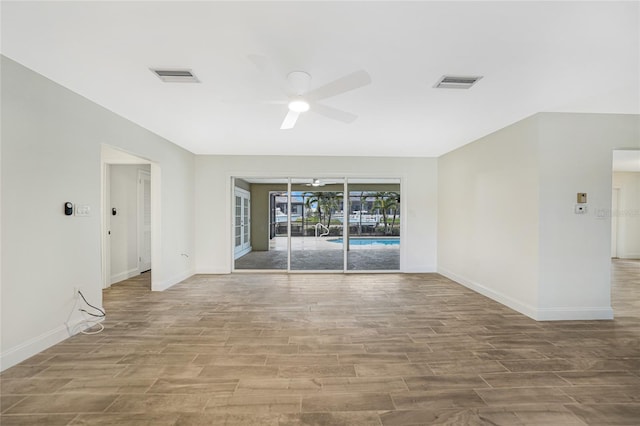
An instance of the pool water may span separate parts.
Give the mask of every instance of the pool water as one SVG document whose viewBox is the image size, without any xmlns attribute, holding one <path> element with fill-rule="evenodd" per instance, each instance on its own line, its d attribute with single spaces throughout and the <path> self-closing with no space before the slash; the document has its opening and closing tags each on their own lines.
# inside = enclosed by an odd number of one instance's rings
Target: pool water
<svg viewBox="0 0 640 426">
<path fill-rule="evenodd" d="M 396 237 L 397 238 L 349 238 L 349 244 L 354 246 L 377 245 L 400 245 L 400 238 Z M 326 240 L 329 242 L 343 244 L 343 238 L 338 238 L 334 239 Z"/>
</svg>

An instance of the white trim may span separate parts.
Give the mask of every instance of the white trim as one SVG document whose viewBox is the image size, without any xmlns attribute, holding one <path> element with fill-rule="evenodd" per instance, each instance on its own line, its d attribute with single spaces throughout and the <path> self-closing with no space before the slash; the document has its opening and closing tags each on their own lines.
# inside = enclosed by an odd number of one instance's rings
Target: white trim
<svg viewBox="0 0 640 426">
<path fill-rule="evenodd" d="M 574 320 L 610 320 L 614 318 L 613 308 L 609 307 L 587 307 L 583 308 L 567 307 L 561 307 L 559 308 L 542 308 L 537 310 L 537 316 L 535 319 L 539 321 L 551 321 Z"/>
<path fill-rule="evenodd" d="M 150 166 L 151 178 L 151 262 L 153 270 L 151 278 L 151 287 L 153 291 L 156 286 L 161 284 L 160 280 L 164 273 L 162 249 L 162 188 L 161 184 L 162 180 L 161 167 L 156 163 L 152 162 Z"/>
<path fill-rule="evenodd" d="M 223 269 L 217 268 L 219 269 L 211 268 L 200 268 L 202 269 L 197 269 L 194 271 L 194 275 L 227 275 L 231 273 L 232 273 L 232 271 L 228 269 Z"/>
<path fill-rule="evenodd" d="M 453 272 L 441 267 L 438 267 L 438 273 L 452 280 L 457 283 L 462 285 L 495 301 L 504 305 L 533 319 L 537 319 L 537 308 L 517 300 L 511 297 L 495 291 L 484 286 L 478 283 L 458 275 Z"/>
<path fill-rule="evenodd" d="M 182 273 L 160 282 L 156 282 L 152 284 L 152 291 L 163 291 L 189 278 L 193 276 L 193 271 L 186 271 Z"/>
<path fill-rule="evenodd" d="M 110 281 L 110 285 L 127 279 L 131 278 L 140 274 L 138 267 L 122 272 L 111 276 Z"/>
<path fill-rule="evenodd" d="M 26 341 L 17 346 L 10 349 L 0 354 L 0 371 L 3 371 L 60 342 L 70 337 L 66 325 L 61 325 L 53 329 L 40 335 Z"/>
<path fill-rule="evenodd" d="M 406 268 L 406 270 L 400 271 L 403 273 L 438 273 L 438 268 L 434 265 L 426 265 L 422 266 L 418 266 L 410 268 Z M 398 271 L 396 270 L 395 272 L 400 272 Z M 369 272 L 373 272 L 371 271 L 366 271 Z"/>
<path fill-rule="evenodd" d="M 618 256 L 616 256 L 620 259 L 630 259 L 634 260 L 636 259 L 640 259 L 640 253 L 618 253 Z"/>
<path fill-rule="evenodd" d="M 87 321 L 83 318 L 80 318 L 72 324 L 68 323 L 59 326 L 49 331 L 28 340 L 0 354 L 0 371 L 3 371 L 45 350 L 90 327 L 91 326 L 78 327 Z M 91 321 L 95 322 L 101 322 L 103 318 Z M 70 330 L 77 330 L 76 333 L 71 333 Z"/>
<path fill-rule="evenodd" d="M 432 265 L 421 267 L 415 267 L 410 270 L 406 267 L 407 248 L 404 239 L 407 234 L 407 198 L 401 194 L 406 192 L 407 173 L 377 173 L 370 175 L 362 173 L 320 173 L 325 179 L 343 179 L 343 192 L 347 192 L 349 179 L 399 179 L 401 197 L 400 202 L 400 264 L 398 270 L 371 271 L 363 270 L 351 271 L 347 269 L 347 263 L 343 261 L 343 268 L 329 271 L 301 270 L 291 270 L 291 226 L 288 226 L 287 270 L 274 270 L 277 271 L 319 273 L 359 273 L 363 274 L 379 272 L 384 273 L 427 273 L 436 272 L 437 268 Z M 288 223 L 291 223 L 292 179 L 309 178 L 307 174 L 302 175 L 298 173 L 282 172 L 243 172 L 237 171 L 226 173 L 227 181 L 230 185 L 229 190 L 231 194 L 228 201 L 227 209 L 229 228 L 228 240 L 231 247 L 231 262 L 230 271 L 225 273 L 246 272 L 250 270 L 236 270 L 235 261 L 239 256 L 235 256 L 235 190 L 240 188 L 236 186 L 235 180 L 246 178 L 270 178 L 287 179 L 288 209 Z M 343 260 L 347 258 L 347 246 L 343 245 L 344 256 Z M 348 235 L 348 231 L 342 233 Z"/>
<path fill-rule="evenodd" d="M 151 175 L 150 170 L 138 169 L 137 172 L 137 201 L 136 221 L 137 225 L 137 269 L 140 274 L 151 269 L 151 259 L 149 258 L 149 264 L 144 266 L 144 268 L 141 262 L 142 248 L 145 244 L 144 231 L 144 194 L 145 196 L 144 187 L 145 189 L 144 181 L 149 180 L 149 187 L 151 184 Z M 151 252 L 148 256 L 151 257 Z M 151 211 L 151 204 L 149 207 Z"/>
<path fill-rule="evenodd" d="M 235 198 L 236 178 L 232 175 L 229 180 L 230 184 L 230 192 L 229 203 L 227 213 L 230 215 L 228 219 L 229 229 L 230 233 L 229 235 L 229 239 L 231 247 L 230 253 L 231 253 L 230 259 L 231 263 L 230 268 L 230 272 L 233 272 L 235 269 L 235 259 L 236 261 L 235 252 Z"/>
<path fill-rule="evenodd" d="M 110 252 L 111 248 L 110 241 L 110 224 L 111 216 L 107 213 L 108 207 L 111 203 L 110 198 L 110 182 L 111 166 L 102 160 L 101 163 L 101 218 L 101 261 L 102 287 L 103 289 L 108 288 L 111 284 L 111 263 Z"/>
<path fill-rule="evenodd" d="M 547 308 L 537 308 L 517 300 L 511 297 L 495 291 L 484 286 L 478 283 L 460 276 L 444 268 L 439 267 L 438 273 L 456 282 L 491 299 L 527 316 L 537 321 L 581 320 L 604 320 L 613 319 L 613 309 L 610 307 L 569 307 Z"/>
<path fill-rule="evenodd" d="M 105 241 L 108 237 L 110 214 L 110 209 L 106 199 L 108 187 L 104 169 L 113 164 L 150 164 L 151 186 L 151 265 L 156 265 L 155 272 L 152 276 L 152 290 L 155 286 L 155 281 L 162 277 L 161 214 L 162 209 L 161 198 L 161 169 L 158 164 L 150 160 L 127 152 L 119 148 L 106 144 L 101 144 L 101 150 L 102 190 L 101 221 L 101 248 L 102 288 L 109 288 L 110 274 L 109 244 Z M 162 287 L 162 282 L 158 285 Z"/>
<path fill-rule="evenodd" d="M 287 178 L 287 268 L 287 272 L 291 272 L 292 242 L 292 228 L 291 219 L 292 197 L 292 179 L 289 175 Z M 305 207 L 303 205 L 303 213 Z M 303 234 L 304 236 L 304 229 Z"/>
</svg>

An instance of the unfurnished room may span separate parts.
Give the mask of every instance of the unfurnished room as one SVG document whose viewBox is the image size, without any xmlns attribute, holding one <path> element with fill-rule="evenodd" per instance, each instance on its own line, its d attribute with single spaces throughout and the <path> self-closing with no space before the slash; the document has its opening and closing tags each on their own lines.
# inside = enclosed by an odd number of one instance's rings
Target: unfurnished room
<svg viewBox="0 0 640 426">
<path fill-rule="evenodd" d="M 0 9 L 0 251 L 0 424 L 5 425 L 569 425 L 640 425 L 640 3 L 636 1 L 232 1 L 0 1 Z"/>
</svg>

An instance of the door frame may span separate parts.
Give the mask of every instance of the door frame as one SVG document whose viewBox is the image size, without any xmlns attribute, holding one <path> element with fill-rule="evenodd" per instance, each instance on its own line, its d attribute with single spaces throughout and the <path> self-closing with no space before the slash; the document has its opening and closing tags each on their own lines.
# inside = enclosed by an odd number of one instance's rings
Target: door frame
<svg viewBox="0 0 640 426">
<path fill-rule="evenodd" d="M 287 249 L 287 269 L 244 269 L 236 270 L 235 265 L 235 226 L 235 198 L 236 179 L 250 178 L 259 179 L 287 179 L 288 209 L 288 224 L 291 220 L 291 191 L 293 179 L 308 179 L 310 175 L 317 175 L 327 179 L 344 179 L 344 186 L 343 193 L 347 194 L 349 179 L 399 179 L 400 194 L 405 192 L 407 178 L 406 174 L 396 173 L 376 173 L 374 177 L 368 174 L 358 173 L 342 173 L 310 172 L 302 175 L 297 173 L 260 173 L 252 172 L 232 172 L 227 174 L 228 193 L 227 204 L 227 215 L 229 227 L 228 239 L 231 255 L 229 259 L 231 272 L 252 273 L 341 273 L 347 274 L 378 273 L 404 273 L 407 253 L 406 243 L 402 243 L 402 236 L 407 235 L 407 197 L 401 195 L 400 204 L 400 262 L 399 270 L 348 270 L 348 254 L 346 244 L 343 245 L 343 270 L 291 270 L 291 226 L 288 226 Z M 348 225 L 347 234 L 342 236 L 348 241 Z"/>
<path fill-rule="evenodd" d="M 151 172 L 146 170 L 138 169 L 137 172 L 137 223 L 138 227 L 137 244 L 138 272 L 139 274 L 151 270 L 152 263 L 150 257 L 148 267 L 143 265 L 142 260 L 142 248 L 145 242 L 144 229 L 144 200 L 145 194 L 144 187 L 145 189 L 144 180 L 149 180 L 149 197 L 151 197 Z M 151 209 L 151 202 L 148 208 Z M 148 256 L 152 256 L 150 252 Z"/>
<path fill-rule="evenodd" d="M 101 246 L 102 288 L 107 288 L 111 286 L 110 279 L 110 254 L 109 233 L 111 209 L 109 195 L 110 191 L 109 170 L 110 165 L 122 165 L 149 164 L 151 180 L 151 262 L 155 272 L 151 277 L 151 290 L 162 290 L 161 257 L 161 167 L 155 162 L 106 144 L 102 144 L 100 165 L 101 171 Z"/>
<path fill-rule="evenodd" d="M 233 206 L 234 210 L 233 215 L 233 225 L 234 251 L 233 250 L 234 260 L 252 251 L 251 240 L 251 193 L 248 191 L 239 187 L 234 186 Z M 236 250 L 238 246 L 235 245 L 236 219 L 237 215 L 235 214 L 236 204 L 236 198 L 241 197 L 240 215 L 241 221 L 240 228 L 241 248 L 240 250 Z M 244 213 L 247 200 L 249 203 L 247 219 L 247 223 L 245 223 L 245 217 Z M 245 235 L 248 235 L 248 241 L 244 241 Z M 249 230 L 246 234 L 245 230 Z"/>
</svg>

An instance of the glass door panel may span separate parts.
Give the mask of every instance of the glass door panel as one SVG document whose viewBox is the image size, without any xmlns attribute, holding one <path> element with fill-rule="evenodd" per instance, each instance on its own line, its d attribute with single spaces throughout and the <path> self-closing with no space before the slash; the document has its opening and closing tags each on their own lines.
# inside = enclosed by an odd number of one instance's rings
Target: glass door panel
<svg viewBox="0 0 640 426">
<path fill-rule="evenodd" d="M 347 269 L 361 271 L 382 270 L 394 271 L 400 269 L 400 179 L 357 179 L 349 178 L 348 183 L 348 206 L 349 227 L 347 243 Z"/>
<path fill-rule="evenodd" d="M 344 185 L 344 178 L 291 178 L 291 242 L 290 269 L 298 271 L 322 271 L 326 270 L 339 271 L 344 271 L 343 231 L 344 211 L 343 205 Z"/>
<path fill-rule="evenodd" d="M 234 270 L 288 270 L 288 194 L 287 190 L 288 178 L 259 178 L 235 177 L 234 197 Z M 243 192 L 249 195 L 245 197 L 239 197 Z"/>
</svg>

